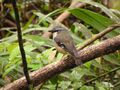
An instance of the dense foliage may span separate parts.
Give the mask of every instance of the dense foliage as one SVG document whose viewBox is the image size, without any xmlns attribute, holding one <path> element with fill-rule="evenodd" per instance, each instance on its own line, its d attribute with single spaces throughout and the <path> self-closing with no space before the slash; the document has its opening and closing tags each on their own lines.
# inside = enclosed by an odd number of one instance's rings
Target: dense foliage
<svg viewBox="0 0 120 90">
<path fill-rule="evenodd" d="M 41 68 L 53 62 L 55 62 L 59 60 L 63 57 L 63 54 L 57 52 L 54 47 L 54 42 L 50 39 L 43 37 L 44 33 L 48 32 L 49 26 L 61 13 L 67 11 L 72 14 L 64 20 L 63 24 L 69 28 L 76 44 L 79 47 L 86 41 L 91 38 L 95 35 L 102 31 L 106 28 L 115 23 L 116 23 L 120 22 L 120 7 L 117 7 L 117 9 L 112 9 L 111 10 L 113 2 L 108 8 L 107 4 L 106 7 L 103 2 L 98 0 L 78 0 L 80 1 L 87 4 L 80 8 L 68 8 L 71 3 L 71 1 L 67 0 L 26 0 L 26 2 L 23 1 L 25 0 L 18 0 L 17 4 L 18 4 L 19 11 L 21 23 L 22 32 L 24 41 L 24 47 L 26 54 L 29 71 L 31 72 Z M 35 88 L 39 88 L 47 90 L 78 90 L 76 89 L 85 90 L 119 90 L 120 86 L 120 70 L 118 70 L 120 67 L 120 53 L 118 50 L 117 52 L 97 58 L 96 59 L 86 63 L 80 67 L 78 67 L 60 74 L 52 78 L 48 81 L 37 87 Z M 8 1 L 2 1 L 0 0 L 1 7 L 0 26 L 0 78 L 0 87 L 1 87 L 23 76 L 23 72 L 22 67 L 23 69 L 17 38 L 16 29 L 15 18 L 12 6 L 11 5 Z M 118 29 L 117 29 L 109 33 L 100 39 L 95 41 L 93 44 L 96 44 L 106 39 L 111 38 L 120 34 L 120 30 Z M 98 78 L 97 77 L 107 72 L 111 72 Z M 3 2 L 4 2 L 4 6 L 3 7 Z M 118 4 L 120 1 L 118 0 Z"/>
</svg>

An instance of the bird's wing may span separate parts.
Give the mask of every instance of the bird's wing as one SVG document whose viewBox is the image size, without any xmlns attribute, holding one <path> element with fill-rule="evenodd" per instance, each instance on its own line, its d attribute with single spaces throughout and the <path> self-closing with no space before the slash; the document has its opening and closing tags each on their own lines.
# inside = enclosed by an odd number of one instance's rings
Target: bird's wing
<svg viewBox="0 0 120 90">
<path fill-rule="evenodd" d="M 65 50 L 75 57 L 77 57 L 75 58 L 79 57 L 78 53 L 74 44 L 72 41 L 67 42 L 69 43 L 65 43 Z"/>
</svg>

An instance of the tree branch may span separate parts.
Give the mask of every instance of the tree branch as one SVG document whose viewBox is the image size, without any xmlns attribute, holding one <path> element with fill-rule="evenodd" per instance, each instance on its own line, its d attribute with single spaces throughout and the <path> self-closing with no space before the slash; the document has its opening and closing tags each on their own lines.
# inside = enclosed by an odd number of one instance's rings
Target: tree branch
<svg viewBox="0 0 120 90">
<path fill-rule="evenodd" d="M 82 46 L 80 46 L 79 50 L 81 50 L 92 43 L 96 40 L 99 39 L 108 33 L 114 30 L 119 27 L 120 27 L 120 23 L 112 25 L 111 26 L 102 31 L 91 38 L 86 41 Z"/>
<path fill-rule="evenodd" d="M 105 40 L 102 42 L 83 49 L 78 52 L 80 57 L 80 60 L 84 63 L 85 63 L 91 60 L 99 57 L 105 55 L 115 52 L 116 50 L 120 50 L 120 35 L 118 36 L 117 36 L 113 38 Z M 76 67 L 76 66 L 75 62 L 71 56 L 65 58 L 64 59 L 54 63 L 48 65 L 44 67 L 43 68 L 33 72 L 33 73 L 30 74 L 31 78 L 32 76 L 33 85 L 36 86 L 45 81 L 46 81 L 51 78 L 57 74 L 59 74 L 69 69 L 71 69 L 75 67 Z M 12 83 L 11 83 L 0 89 L 1 90 L 26 90 L 27 84 L 24 76 L 23 78 L 21 78 L 17 80 Z"/>
<path fill-rule="evenodd" d="M 63 22 L 66 18 L 70 16 L 71 13 L 67 11 L 64 12 L 58 16 L 55 20 L 57 22 Z M 83 3 L 79 2 L 81 1 L 76 0 L 72 0 L 71 5 L 70 4 L 69 8 L 74 8 L 83 7 L 87 4 Z M 53 34 L 49 32 L 45 32 L 42 36 L 48 38 Z"/>
</svg>

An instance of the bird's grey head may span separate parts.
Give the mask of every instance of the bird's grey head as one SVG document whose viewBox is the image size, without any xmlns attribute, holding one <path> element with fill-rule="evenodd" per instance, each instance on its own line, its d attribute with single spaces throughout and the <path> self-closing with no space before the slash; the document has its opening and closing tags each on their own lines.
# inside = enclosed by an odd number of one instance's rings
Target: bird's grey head
<svg viewBox="0 0 120 90">
<path fill-rule="evenodd" d="M 63 27 L 59 26 L 55 26 L 52 30 L 49 30 L 49 32 L 54 33 L 55 32 L 59 32 L 67 30 Z"/>
</svg>

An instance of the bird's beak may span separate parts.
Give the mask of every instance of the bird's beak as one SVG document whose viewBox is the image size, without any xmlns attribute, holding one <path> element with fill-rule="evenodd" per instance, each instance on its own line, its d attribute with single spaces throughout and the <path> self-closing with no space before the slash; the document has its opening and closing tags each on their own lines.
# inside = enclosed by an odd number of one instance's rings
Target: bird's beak
<svg viewBox="0 0 120 90">
<path fill-rule="evenodd" d="M 61 27 L 55 27 L 50 30 L 48 31 L 52 33 L 62 31 L 65 29 Z"/>
<path fill-rule="evenodd" d="M 52 33 L 54 31 L 52 30 L 47 31 Z"/>
<path fill-rule="evenodd" d="M 54 29 L 47 31 L 53 33 L 55 32 L 58 32 L 60 30 Z"/>
</svg>

